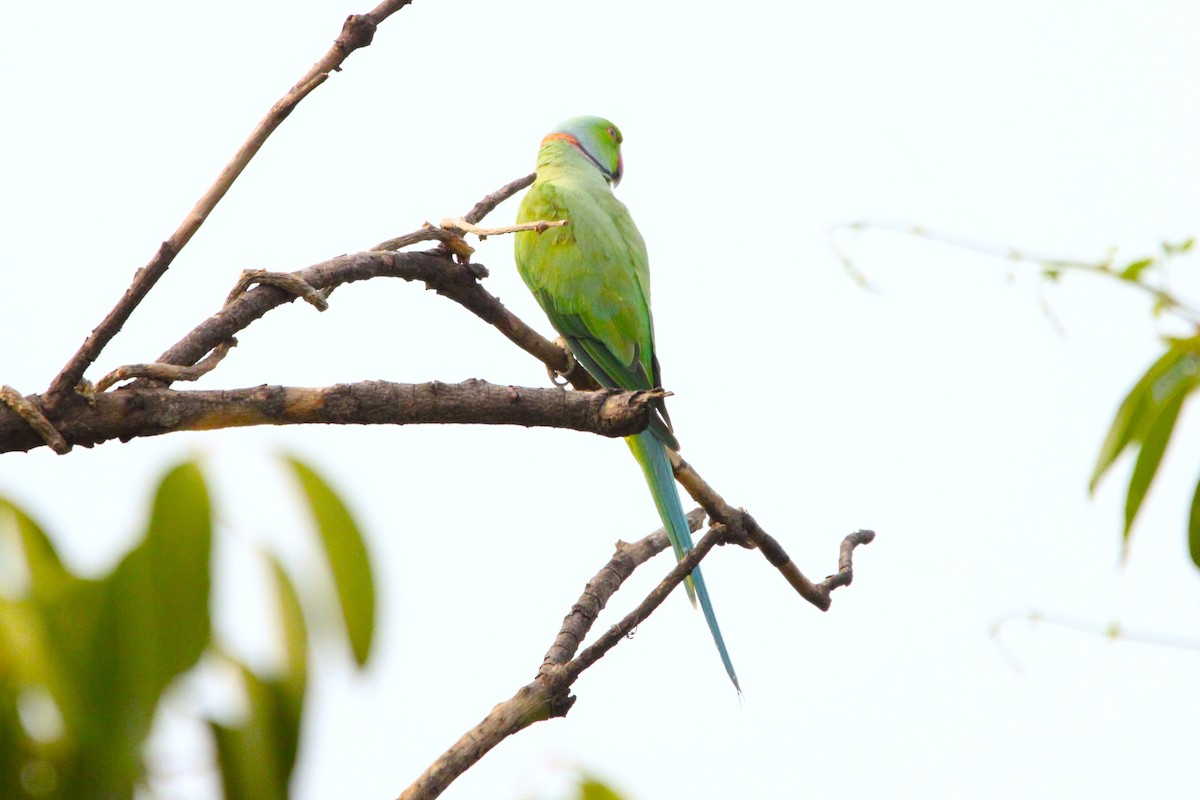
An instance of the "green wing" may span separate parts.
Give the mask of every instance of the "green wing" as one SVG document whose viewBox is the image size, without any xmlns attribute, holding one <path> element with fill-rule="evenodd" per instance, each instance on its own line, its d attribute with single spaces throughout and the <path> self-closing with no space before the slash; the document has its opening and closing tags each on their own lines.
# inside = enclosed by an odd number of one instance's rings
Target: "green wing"
<svg viewBox="0 0 1200 800">
<path fill-rule="evenodd" d="M 603 386 L 628 390 L 646 390 L 661 386 L 661 376 L 654 349 L 653 323 L 650 311 L 648 261 L 644 242 L 626 208 L 602 181 L 560 181 L 535 183 L 521 204 L 518 222 L 566 220 L 572 224 L 542 232 L 521 232 L 516 235 L 516 258 L 519 271 L 554 326 L 589 373 Z M 661 418 L 655 420 L 650 429 L 668 446 L 678 449 L 663 402 L 655 404 Z"/>
</svg>

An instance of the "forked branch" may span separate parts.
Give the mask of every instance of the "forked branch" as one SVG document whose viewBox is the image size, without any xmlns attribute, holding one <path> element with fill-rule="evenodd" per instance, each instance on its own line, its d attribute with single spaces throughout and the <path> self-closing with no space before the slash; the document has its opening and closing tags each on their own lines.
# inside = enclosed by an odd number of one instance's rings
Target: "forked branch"
<svg viewBox="0 0 1200 800">
<path fill-rule="evenodd" d="M 569 690 L 580 674 L 623 640 L 652 613 L 716 545 L 723 542 L 727 532 L 719 524 L 709 531 L 632 612 L 607 630 L 582 652 L 577 652 L 606 604 L 634 570 L 670 545 L 663 528 L 631 544 L 618 541 L 615 555 L 586 585 L 584 591 L 568 613 L 534 680 L 522 687 L 509 699 L 496 705 L 489 714 L 442 755 L 400 795 L 399 800 L 430 800 L 441 795 L 445 789 L 504 739 L 540 721 L 567 715 L 576 700 Z M 847 536 L 841 545 L 839 562 L 844 570 L 850 570 L 853 548 L 868 540 L 861 531 Z M 698 508 L 687 515 L 692 531 L 700 529 L 706 513 Z"/>
</svg>

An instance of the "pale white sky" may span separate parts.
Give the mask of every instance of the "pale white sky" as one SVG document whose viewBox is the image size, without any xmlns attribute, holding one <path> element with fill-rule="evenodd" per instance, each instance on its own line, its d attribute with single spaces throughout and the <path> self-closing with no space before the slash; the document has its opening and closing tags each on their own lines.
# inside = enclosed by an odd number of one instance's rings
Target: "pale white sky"
<svg viewBox="0 0 1200 800">
<path fill-rule="evenodd" d="M 1030 609 L 1185 637 L 1200 629 L 1200 576 L 1187 560 L 1183 529 L 1197 467 L 1198 419 L 1186 414 L 1122 569 L 1118 561 L 1125 461 L 1091 500 L 1085 495 L 1092 462 L 1117 402 L 1159 347 L 1145 302 L 1108 287 L 1074 279 L 1046 293 L 1067 333 L 1061 337 L 1038 309 L 1038 283 L 1004 263 L 879 233 L 844 240 L 881 291 L 866 293 L 847 279 L 825 241 L 830 224 L 860 218 L 913 221 L 978 239 L 1085 258 L 1119 245 L 1131 258 L 1200 230 L 1200 11 L 1188 2 L 726 4 L 560 3 L 422 0 L 393 18 L 283 125 L 93 371 L 151 359 L 218 307 L 242 268 L 296 269 L 464 211 L 487 192 L 530 170 L 539 138 L 566 116 L 605 114 L 625 131 L 626 178 L 619 190 L 650 245 L 660 355 L 684 454 L 730 502 L 748 507 L 814 579 L 832 570 L 841 536 L 863 526 L 880 532 L 827 615 L 800 602 L 756 553 L 718 551 L 704 568 L 747 699 L 738 705 L 698 615 L 677 597 L 580 681 L 572 714 L 508 740 L 446 794 L 450 798 L 548 797 L 571 764 L 594 770 L 634 797 L 1080 798 L 1193 794 L 1198 654 L 1013 623 L 998 646 L 988 635 L 995 621 Z M 219 611 L 239 611 L 233 639 L 264 658 L 253 611 L 261 597 L 246 555 L 262 540 L 305 547 L 294 498 L 270 455 L 292 450 L 322 467 L 368 527 L 384 601 L 377 658 L 363 677 L 329 656 L 319 661 L 296 797 L 391 798 L 465 730 L 532 676 L 563 615 L 619 537 L 638 537 L 659 525 L 639 473 L 622 443 L 574 433 L 491 428 L 289 428 L 178 435 L 56 456 L 45 450 L 0 458 L 0 492 L 26 505 L 55 533 L 72 564 L 92 572 L 112 564 L 135 534 L 153 478 L 182 456 L 205 454 L 232 546 L 221 553 L 232 577 Z M 346 14 L 369 9 L 349 2 L 66 3 L 51 18 L 35 3 L 0 9 L 1 51 L 0 264 L 4 277 L 0 382 L 39 392 L 175 226 L 271 103 L 325 51 Z M 544 370 L 462 309 L 415 286 L 379 280 L 339 290 L 325 315 L 297 303 L 254 325 L 202 387 L 469 378 L 542 387 Z M 538 329 L 551 331 L 516 275 L 507 239 L 481 245 L 490 290 Z M 628 609 L 670 566 L 666 556 L 637 575 L 606 621 Z M 1179 264 L 1179 287 L 1200 293 L 1193 261 Z M 515 200 L 489 219 L 499 224 L 515 216 Z"/>
</svg>

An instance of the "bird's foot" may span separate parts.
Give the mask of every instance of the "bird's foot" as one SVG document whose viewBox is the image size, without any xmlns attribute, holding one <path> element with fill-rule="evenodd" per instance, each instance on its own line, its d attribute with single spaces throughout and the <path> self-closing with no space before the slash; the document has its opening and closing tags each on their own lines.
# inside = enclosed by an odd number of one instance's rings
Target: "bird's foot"
<svg viewBox="0 0 1200 800">
<path fill-rule="evenodd" d="M 555 340 L 555 344 L 561 348 L 564 354 L 566 363 L 568 364 L 566 371 L 560 371 L 548 365 L 546 369 L 552 383 L 556 386 L 562 388 L 568 385 L 570 376 L 573 372 L 577 364 L 569 348 L 565 339 L 558 336 Z"/>
</svg>

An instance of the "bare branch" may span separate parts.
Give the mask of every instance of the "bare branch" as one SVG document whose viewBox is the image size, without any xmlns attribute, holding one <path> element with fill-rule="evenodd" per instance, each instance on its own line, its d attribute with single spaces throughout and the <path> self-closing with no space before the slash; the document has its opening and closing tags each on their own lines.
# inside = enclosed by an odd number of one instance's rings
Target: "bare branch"
<svg viewBox="0 0 1200 800">
<path fill-rule="evenodd" d="M 274 105 L 176 230 L 161 246 L 149 263 L 137 272 L 131 284 L 117 304 L 92 332 L 51 383 L 46 395 L 47 404 L 53 409 L 72 395 L 88 367 L 92 364 L 155 284 L 165 273 L 173 260 L 194 235 L 267 139 L 305 97 L 326 80 L 330 73 L 340 69 L 343 62 L 353 51 L 371 44 L 377 26 L 394 13 L 409 4 L 412 0 L 386 0 L 368 14 L 348 16 L 340 34 L 329 51 Z"/>
<path fill-rule="evenodd" d="M 536 172 L 510 182 L 504 186 L 486 196 L 460 219 L 469 225 L 477 224 L 501 203 L 532 184 L 536 178 Z M 373 250 L 398 250 L 421 241 L 437 239 L 447 243 L 447 237 L 458 238 L 453 234 L 443 228 L 438 228 L 427 223 L 418 231 L 388 240 L 370 249 Z"/>
<path fill-rule="evenodd" d="M 214 369 L 237 343 L 235 339 L 216 346 L 204 359 L 194 365 L 185 367 L 176 365 L 157 363 L 128 365 L 120 367 L 104 376 L 94 387 L 93 394 L 102 393 L 118 382 L 135 378 L 146 378 L 167 383 L 178 381 L 190 382 L 195 381 Z"/>
<path fill-rule="evenodd" d="M 633 543 L 618 541 L 614 555 L 608 564 L 587 583 L 582 595 L 564 619 L 560 631 L 545 657 L 542 670 L 568 663 L 573 658 L 599 614 L 611 597 L 636 568 L 669 546 L 669 540 L 664 529 L 660 528 L 655 532 Z M 687 516 L 689 528 L 693 533 L 699 530 L 706 518 L 703 509 L 694 509 Z"/>
<path fill-rule="evenodd" d="M 1200 326 L 1200 308 L 1195 307 L 1162 285 L 1155 285 L 1144 280 L 1142 270 L 1136 269 L 1131 272 L 1114 263 L 1116 248 L 1111 249 L 1106 258 L 1089 261 L 1075 259 L 978 240 L 934 230 L 924 226 L 883 221 L 860 220 L 833 226 L 827 230 L 827 239 L 830 247 L 849 274 L 859 283 L 869 287 L 869 282 L 839 241 L 838 234 L 878 231 L 900 234 L 999 259 L 1040 265 L 1044 277 L 1055 278 L 1066 272 L 1084 273 L 1118 281 L 1131 286 L 1152 298 L 1158 307 L 1173 311 L 1190 324 Z M 1141 265 L 1159 264 L 1182 251 L 1164 244 L 1162 255 L 1141 260 Z"/>
<path fill-rule="evenodd" d="M 821 610 L 827 611 L 831 604 L 831 591 L 852 581 L 852 551 L 857 545 L 869 543 L 875 536 L 873 531 L 861 530 L 847 536 L 840 551 L 839 572 L 819 584 L 813 584 L 799 569 L 777 540 L 764 531 L 747 511 L 729 506 L 723 498 L 696 473 L 694 469 L 674 451 L 668 451 L 676 478 L 716 523 L 725 526 L 725 539 L 749 548 L 757 548 L 803 598 Z"/>
<path fill-rule="evenodd" d="M 534 681 L 519 689 L 513 697 L 495 706 L 485 719 L 465 734 L 400 795 L 400 800 L 427 800 L 438 797 L 458 777 L 506 738 L 537 722 L 566 714 L 575 701 L 568 692 L 580 669 L 574 675 L 570 674 L 568 663 L 608 600 L 636 568 L 670 545 L 665 532 L 662 528 L 632 544 L 618 542 L 615 555 L 587 584 L 582 595 L 567 616 Z M 697 530 L 703 520 L 703 512 L 694 511 L 687 517 L 692 530 Z M 667 578 L 678 577 L 670 585 L 677 585 L 686 573 L 676 568 Z M 694 566 L 709 548 L 698 549 L 694 562 L 689 556 L 688 562 Z"/>
<path fill-rule="evenodd" d="M 73 405 L 61 412 L 57 428 L 64 445 L 77 444 L 87 446 L 114 439 L 125 440 L 179 431 L 266 425 L 311 424 L 497 424 L 565 428 L 616 437 L 637 433 L 648 425 L 651 405 L 663 396 L 663 392 L 564 392 L 557 389 L 498 386 L 476 379 L 457 384 L 431 383 L 417 385 L 372 381 L 318 388 L 263 386 L 230 390 L 190 391 L 121 389 L 94 395 L 92 404 Z M 48 443 L 19 409 L 0 405 L 0 452 L 27 451 Z M 34 409 L 41 398 L 35 395 L 21 401 Z"/>
<path fill-rule="evenodd" d="M 380 243 L 371 248 L 371 251 L 395 251 L 425 241 L 439 241 L 463 261 L 467 261 L 475 251 L 461 238 L 461 234 L 442 227 L 435 226 L 427 222 L 420 229 Z"/>
<path fill-rule="evenodd" d="M 728 534 L 724 526 L 718 522 L 647 596 L 639 605 L 577 656 L 575 654 L 607 602 L 636 568 L 670 545 L 665 531 L 661 529 L 631 544 L 618 541 L 615 555 L 587 584 L 583 593 L 567 615 L 534 680 L 521 688 L 508 700 L 496 705 L 488 715 L 444 753 L 400 796 L 400 800 L 430 800 L 441 795 L 453 780 L 473 766 L 501 741 L 539 721 L 567 715 L 576 699 L 570 692 L 571 687 L 580 674 L 623 640 L 654 611 L 716 545 L 724 542 Z M 849 569 L 849 555 L 855 544 L 871 540 L 860 531 L 846 537 L 841 547 L 844 568 Z M 688 514 L 689 528 L 699 530 L 705 515 L 698 509 Z"/>
<path fill-rule="evenodd" d="M 537 221 L 493 228 L 486 228 L 475 225 L 462 218 L 447 218 L 440 221 L 440 227 L 472 234 L 483 240 L 489 236 L 493 236 L 526 231 L 534 231 L 540 234 L 550 228 L 567 226 L 570 222 L 566 220 L 548 221 Z"/>
<path fill-rule="evenodd" d="M 338 257 L 290 274 L 319 290 L 329 290 L 343 284 L 378 277 L 393 277 L 419 282 L 460 304 L 499 330 L 509 339 L 544 363 L 564 372 L 570 368 L 563 349 L 543 337 L 505 308 L 502 303 L 479 284 L 477 278 L 487 272 L 479 265 L 457 263 L 447 256 L 426 252 L 364 252 Z M 156 362 L 186 366 L 194 364 L 222 342 L 226 341 L 271 310 L 294 300 L 297 295 L 272 285 L 260 285 L 241 295 L 192 331 L 158 358 Z M 600 388 L 583 369 L 575 369 L 570 379 L 577 388 L 592 390 Z"/>
<path fill-rule="evenodd" d="M 629 612 L 620 622 L 606 630 L 594 643 L 565 665 L 563 671 L 569 685 L 585 670 L 596 662 L 650 616 L 662 603 L 671 592 L 690 575 L 713 547 L 723 542 L 724 532 L 721 525 L 714 525 L 676 565 L 633 611 Z"/>
<path fill-rule="evenodd" d="M 523 177 L 512 181 L 479 201 L 463 218 L 469 223 L 477 224 L 500 204 L 522 190 L 532 185 L 536 178 L 536 173 L 531 173 Z"/>
<path fill-rule="evenodd" d="M 577 363 L 566 349 L 546 339 L 506 309 L 501 302 L 477 282 L 489 273 L 483 265 L 455 262 L 453 248 L 414 252 L 383 252 L 395 249 L 384 245 L 404 246 L 422 241 L 438 240 L 444 243 L 455 236 L 451 231 L 426 225 L 422 229 L 378 245 L 371 251 L 341 256 L 286 275 L 326 297 L 341 284 L 379 277 L 397 277 L 410 281 L 418 281 L 460 304 L 493 326 L 520 347 L 537 358 L 553 372 L 570 376 L 570 382 L 579 390 L 595 390 L 602 388 Z M 260 285 L 235 297 L 233 292 L 225 307 L 197 327 L 160 356 L 156 363 L 190 366 L 272 309 L 295 300 L 296 293 L 276 286 Z M 532 174 L 512 182 L 481 200 L 462 218 L 473 225 L 499 203 L 532 183 Z"/>
<path fill-rule="evenodd" d="M 325 295 L 291 273 L 281 273 L 258 269 L 244 270 L 226 300 L 227 306 L 253 285 L 274 285 L 304 300 L 321 312 L 328 310 L 328 301 Z"/>
</svg>

